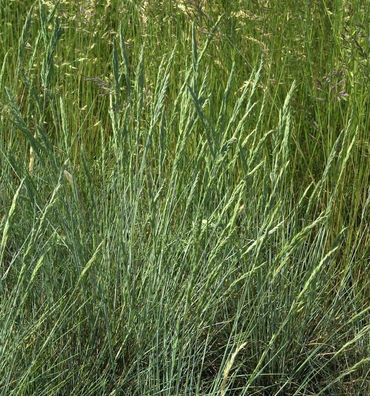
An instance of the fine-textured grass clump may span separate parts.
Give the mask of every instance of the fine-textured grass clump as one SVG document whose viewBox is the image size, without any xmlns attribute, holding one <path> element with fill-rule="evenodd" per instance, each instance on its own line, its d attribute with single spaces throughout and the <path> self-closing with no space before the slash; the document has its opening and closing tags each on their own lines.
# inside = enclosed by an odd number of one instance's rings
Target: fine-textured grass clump
<svg viewBox="0 0 370 396">
<path fill-rule="evenodd" d="M 369 390 L 370 126 L 369 98 L 370 6 L 366 0 L 307 1 L 105 0 L 58 1 L 0 0 L 0 395 L 76 395 L 197 396 L 266 395 L 367 395 Z"/>
</svg>

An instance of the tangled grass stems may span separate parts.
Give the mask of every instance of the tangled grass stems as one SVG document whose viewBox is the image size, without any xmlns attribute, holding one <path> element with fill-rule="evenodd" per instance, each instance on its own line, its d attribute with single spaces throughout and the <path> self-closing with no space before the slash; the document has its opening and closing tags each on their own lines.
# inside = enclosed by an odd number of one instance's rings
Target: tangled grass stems
<svg viewBox="0 0 370 396">
<path fill-rule="evenodd" d="M 367 63 L 364 57 L 364 2 L 307 5 L 301 8 L 288 1 L 267 7 L 263 2 L 251 6 L 239 0 L 225 9 L 224 2 L 117 2 L 88 2 L 78 10 L 74 2 L 3 2 L 0 13 L 3 31 L 0 37 L 1 70 L 0 75 L 0 234 L 0 395 L 259 395 L 367 394 L 368 342 L 369 176 L 368 97 L 365 85 Z"/>
</svg>

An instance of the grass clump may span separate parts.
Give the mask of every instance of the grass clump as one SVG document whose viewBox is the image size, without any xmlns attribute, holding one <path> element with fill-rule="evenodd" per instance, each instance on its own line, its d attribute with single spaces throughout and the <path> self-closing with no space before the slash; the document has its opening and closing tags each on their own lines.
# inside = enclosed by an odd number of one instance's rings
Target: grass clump
<svg viewBox="0 0 370 396">
<path fill-rule="evenodd" d="M 0 173 L 0 395 L 366 395 L 368 389 L 369 343 L 369 164 L 368 41 L 366 1 L 317 2 L 300 7 L 288 0 L 275 5 L 270 2 L 142 1 L 135 2 L 97 1 L 63 1 L 0 1 L 0 56 Z"/>
</svg>

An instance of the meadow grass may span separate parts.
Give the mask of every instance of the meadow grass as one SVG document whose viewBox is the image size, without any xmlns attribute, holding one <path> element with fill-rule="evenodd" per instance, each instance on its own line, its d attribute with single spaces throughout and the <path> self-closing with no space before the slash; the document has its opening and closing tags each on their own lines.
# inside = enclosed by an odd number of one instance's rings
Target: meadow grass
<svg viewBox="0 0 370 396">
<path fill-rule="evenodd" d="M 287 395 L 366 395 L 369 390 L 370 127 L 369 112 L 369 4 L 364 0 L 306 1 L 229 1 L 181 0 L 126 1 L 110 0 L 58 1 L 0 0 L 0 395 L 166 395 L 170 396 Z"/>
</svg>

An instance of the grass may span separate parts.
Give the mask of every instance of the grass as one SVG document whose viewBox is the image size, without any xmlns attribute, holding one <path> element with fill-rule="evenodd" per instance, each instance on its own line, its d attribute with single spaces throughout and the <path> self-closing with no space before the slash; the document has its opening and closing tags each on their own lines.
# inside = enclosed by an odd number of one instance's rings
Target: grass
<svg viewBox="0 0 370 396">
<path fill-rule="evenodd" d="M 369 26 L 369 6 L 365 0 L 304 2 L 300 7 L 296 1 L 99 1 L 0 1 L 0 298 L 0 395 L 200 395 L 366 395 L 369 388 L 369 259 L 370 255 Z"/>
</svg>

